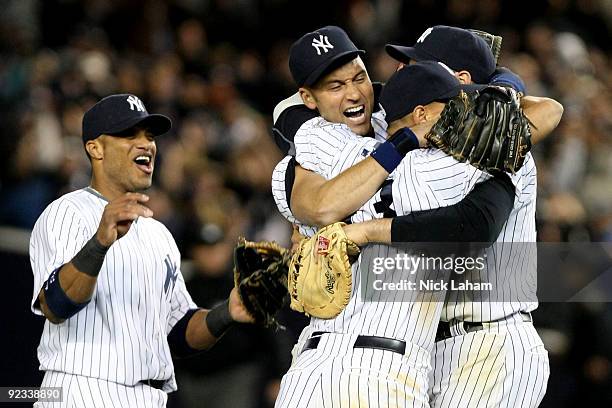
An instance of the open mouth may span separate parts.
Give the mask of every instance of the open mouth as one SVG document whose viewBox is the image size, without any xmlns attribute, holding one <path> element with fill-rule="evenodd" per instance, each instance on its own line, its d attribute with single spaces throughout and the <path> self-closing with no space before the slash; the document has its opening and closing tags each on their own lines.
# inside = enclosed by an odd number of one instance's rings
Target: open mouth
<svg viewBox="0 0 612 408">
<path fill-rule="evenodd" d="M 152 156 L 147 154 L 143 154 L 145 155 L 140 155 L 135 158 L 134 161 L 138 168 L 147 174 L 151 174 L 153 171 L 153 163 Z"/>
<path fill-rule="evenodd" d="M 351 122 L 360 122 L 364 120 L 365 118 L 365 105 L 358 105 L 360 106 L 353 107 L 346 109 L 343 113 L 347 119 L 348 118 Z"/>
</svg>

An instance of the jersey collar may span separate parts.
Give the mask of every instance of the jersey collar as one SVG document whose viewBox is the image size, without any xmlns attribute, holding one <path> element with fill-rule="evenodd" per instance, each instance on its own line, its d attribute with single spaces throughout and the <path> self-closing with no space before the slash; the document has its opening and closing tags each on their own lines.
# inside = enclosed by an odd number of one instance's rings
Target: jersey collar
<svg viewBox="0 0 612 408">
<path fill-rule="evenodd" d="M 100 193 L 94 189 L 90 186 L 89 186 L 84 189 L 84 190 L 103 200 L 107 202 L 109 202 L 110 201 L 106 198 Z"/>
</svg>

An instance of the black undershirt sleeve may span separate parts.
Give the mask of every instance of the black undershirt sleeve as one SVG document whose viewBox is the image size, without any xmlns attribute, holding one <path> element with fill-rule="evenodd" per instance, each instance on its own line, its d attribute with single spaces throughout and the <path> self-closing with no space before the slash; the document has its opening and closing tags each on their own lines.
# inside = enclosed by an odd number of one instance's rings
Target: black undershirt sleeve
<svg viewBox="0 0 612 408">
<path fill-rule="evenodd" d="M 272 128 L 272 133 L 275 143 L 284 154 L 295 156 L 294 137 L 301 126 L 310 119 L 320 116 L 318 111 L 309 109 L 304 105 L 295 105 L 282 112 Z"/>
<path fill-rule="evenodd" d="M 477 242 L 491 244 L 496 240 L 514 205 L 515 189 L 508 175 L 501 173 L 482 183 L 477 184 L 471 192 L 460 202 L 451 206 L 416 212 L 406 215 L 392 218 L 391 237 L 393 242 Z"/>
<path fill-rule="evenodd" d="M 291 196 L 293 187 L 295 180 L 295 168 L 297 163 L 294 157 L 289 161 L 286 171 L 285 176 L 285 191 L 287 206 L 291 209 Z"/>
</svg>

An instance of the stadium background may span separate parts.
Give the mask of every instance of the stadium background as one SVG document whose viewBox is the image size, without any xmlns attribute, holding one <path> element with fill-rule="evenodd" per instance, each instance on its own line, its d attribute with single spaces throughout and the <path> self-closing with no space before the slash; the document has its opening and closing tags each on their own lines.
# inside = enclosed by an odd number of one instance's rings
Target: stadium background
<svg viewBox="0 0 612 408">
<path fill-rule="evenodd" d="M 231 250 L 239 233 L 253 240 L 274 239 L 287 246 L 290 229 L 276 211 L 270 192 L 270 174 L 280 155 L 270 138 L 271 114 L 274 104 L 294 91 L 287 64 L 288 47 L 299 35 L 322 25 L 335 24 L 345 28 L 358 46 L 367 50 L 366 62 L 373 80 L 385 81 L 396 66 L 383 50 L 386 41 L 412 45 L 425 28 L 439 23 L 481 29 L 504 36 L 501 64 L 510 67 L 525 80 L 529 94 L 554 97 L 565 105 L 565 116 L 556 131 L 534 150 L 539 171 L 538 210 L 540 241 L 612 241 L 612 150 L 611 51 L 612 3 L 608 0 L 535 0 L 531 2 L 490 0 L 341 1 L 235 0 L 86 0 L 5 0 L 0 3 L 0 104 L 1 110 L 0 163 L 0 291 L 2 348 L 0 386 L 40 384 L 36 351 L 43 320 L 29 313 L 32 279 L 27 252 L 28 232 L 46 205 L 61 194 L 88 184 L 89 166 L 80 140 L 82 114 L 95 100 L 110 93 L 129 92 L 141 96 L 149 111 L 167 113 L 174 121 L 173 131 L 158 139 L 158 156 L 151 205 L 157 217 L 173 232 L 185 259 L 183 269 L 195 302 L 208 308 L 226 296 L 231 286 Z M 305 320 L 287 310 L 283 317 L 289 330 L 275 333 L 250 327 L 233 329 L 213 351 L 190 360 L 176 361 L 179 391 L 171 396 L 169 407 L 269 407 L 281 376 L 289 364 L 289 349 Z M 612 303 L 544 303 L 534 317 L 550 354 L 552 373 L 543 407 L 606 406 L 612 405 Z"/>
</svg>

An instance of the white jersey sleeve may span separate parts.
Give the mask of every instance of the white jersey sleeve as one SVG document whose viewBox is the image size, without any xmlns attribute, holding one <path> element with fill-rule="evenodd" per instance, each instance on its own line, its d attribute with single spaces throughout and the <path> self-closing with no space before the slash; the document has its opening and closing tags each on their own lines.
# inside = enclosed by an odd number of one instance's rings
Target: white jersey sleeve
<svg viewBox="0 0 612 408">
<path fill-rule="evenodd" d="M 293 184 L 295 160 L 292 156 L 287 156 L 276 165 L 273 172 L 272 181 L 272 194 L 280 214 L 291 223 L 298 226 L 301 234 L 305 236 L 312 236 L 317 231 L 316 227 L 309 226 L 299 221 L 293 214 L 290 208 L 290 197 Z"/>
<path fill-rule="evenodd" d="M 281 214 L 285 218 L 292 223 L 296 223 L 297 219 L 293 215 L 289 206 L 290 196 L 291 192 L 287 190 L 286 184 L 288 175 L 287 173 L 289 164 L 293 160 L 293 156 L 286 156 L 274 167 L 272 178 L 272 194 L 278 209 Z"/>
<path fill-rule="evenodd" d="M 304 168 L 315 172 L 328 179 L 332 178 L 340 172 L 368 156 L 379 142 L 372 138 L 358 136 L 351 131 L 349 127 L 343 124 L 337 124 L 328 122 L 321 117 L 317 117 L 306 122 L 297 132 L 294 139 L 296 150 L 296 161 Z"/>
<path fill-rule="evenodd" d="M 42 312 L 37 304 L 38 296 L 43 285 L 51 273 L 70 261 L 82 248 L 95 232 L 91 230 L 83 220 L 83 216 L 68 199 L 58 199 L 47 207 L 34 226 L 30 240 L 30 260 L 34 277 L 33 293 L 31 303 L 31 312 L 42 316 Z"/>
</svg>

